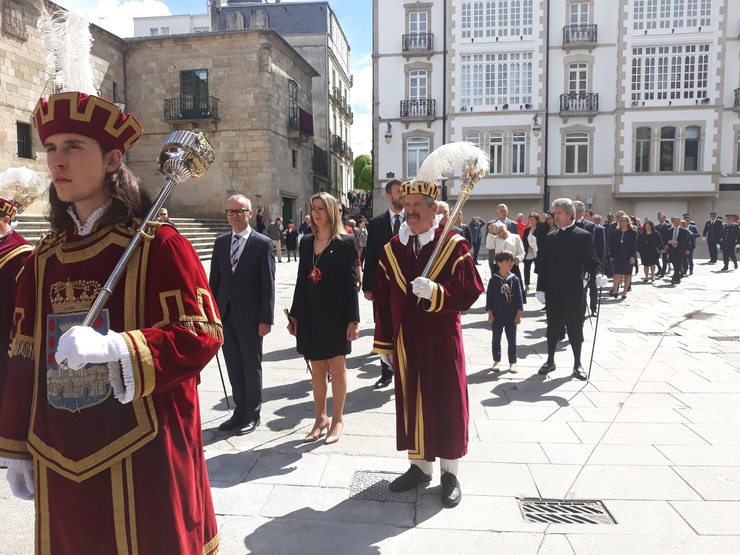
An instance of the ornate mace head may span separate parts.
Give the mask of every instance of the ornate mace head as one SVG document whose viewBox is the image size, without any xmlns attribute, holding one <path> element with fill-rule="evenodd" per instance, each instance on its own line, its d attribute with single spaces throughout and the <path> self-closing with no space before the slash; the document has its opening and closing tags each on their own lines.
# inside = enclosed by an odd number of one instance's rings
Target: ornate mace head
<svg viewBox="0 0 740 555">
<path fill-rule="evenodd" d="M 180 130 L 172 133 L 164 141 L 158 161 L 159 165 L 158 172 L 162 177 L 180 182 L 192 178 L 202 177 L 215 159 L 215 151 L 204 135 L 200 130 L 190 131 Z"/>
</svg>

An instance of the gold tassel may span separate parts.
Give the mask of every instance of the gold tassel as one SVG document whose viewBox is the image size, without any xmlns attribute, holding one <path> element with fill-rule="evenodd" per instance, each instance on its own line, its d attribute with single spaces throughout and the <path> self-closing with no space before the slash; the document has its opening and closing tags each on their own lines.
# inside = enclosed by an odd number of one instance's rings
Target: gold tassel
<svg viewBox="0 0 740 555">
<path fill-rule="evenodd" d="M 28 340 L 15 338 L 12 342 L 9 352 L 9 357 L 13 357 L 17 356 L 22 357 L 33 360 L 33 342 Z"/>
</svg>

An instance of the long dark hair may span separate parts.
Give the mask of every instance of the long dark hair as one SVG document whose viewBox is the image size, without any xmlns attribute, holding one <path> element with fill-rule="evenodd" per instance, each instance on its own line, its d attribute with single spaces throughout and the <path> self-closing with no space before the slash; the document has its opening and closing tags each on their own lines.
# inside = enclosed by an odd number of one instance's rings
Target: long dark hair
<svg viewBox="0 0 740 555">
<path fill-rule="evenodd" d="M 106 199 L 111 201 L 111 206 L 99 220 L 99 227 L 118 224 L 128 224 L 135 218 L 143 218 L 148 212 L 152 204 L 151 197 L 139 180 L 125 164 L 121 163 L 117 169 L 112 172 L 106 174 L 103 187 Z M 52 183 L 49 192 L 49 207 L 48 219 L 51 224 L 52 229 L 68 232 L 74 230 L 74 223 L 67 210 L 71 203 L 60 200 Z M 102 148 L 104 156 L 106 151 Z"/>
</svg>

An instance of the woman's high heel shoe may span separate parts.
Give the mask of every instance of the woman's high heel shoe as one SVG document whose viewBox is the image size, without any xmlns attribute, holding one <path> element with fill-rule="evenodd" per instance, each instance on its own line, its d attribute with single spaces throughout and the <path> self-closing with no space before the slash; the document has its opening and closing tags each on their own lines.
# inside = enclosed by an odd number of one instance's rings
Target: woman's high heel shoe
<svg viewBox="0 0 740 555">
<path fill-rule="evenodd" d="M 328 420 L 326 423 L 320 426 L 314 426 L 310 433 L 304 438 L 303 443 L 311 443 L 316 441 L 320 438 L 322 434 L 329 426 Z"/>
<path fill-rule="evenodd" d="M 338 422 L 332 427 L 327 436 L 325 440 L 325 444 L 328 445 L 336 443 L 340 439 L 343 429 L 343 422 Z"/>
</svg>

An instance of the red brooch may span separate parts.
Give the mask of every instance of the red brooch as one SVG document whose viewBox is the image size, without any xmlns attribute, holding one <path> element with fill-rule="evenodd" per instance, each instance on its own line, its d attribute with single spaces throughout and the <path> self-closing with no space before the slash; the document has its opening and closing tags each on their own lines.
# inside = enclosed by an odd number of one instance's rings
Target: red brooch
<svg viewBox="0 0 740 555">
<path fill-rule="evenodd" d="M 315 267 L 309 272 L 308 277 L 309 279 L 312 283 L 317 284 L 322 278 L 322 274 L 321 270 Z"/>
</svg>

